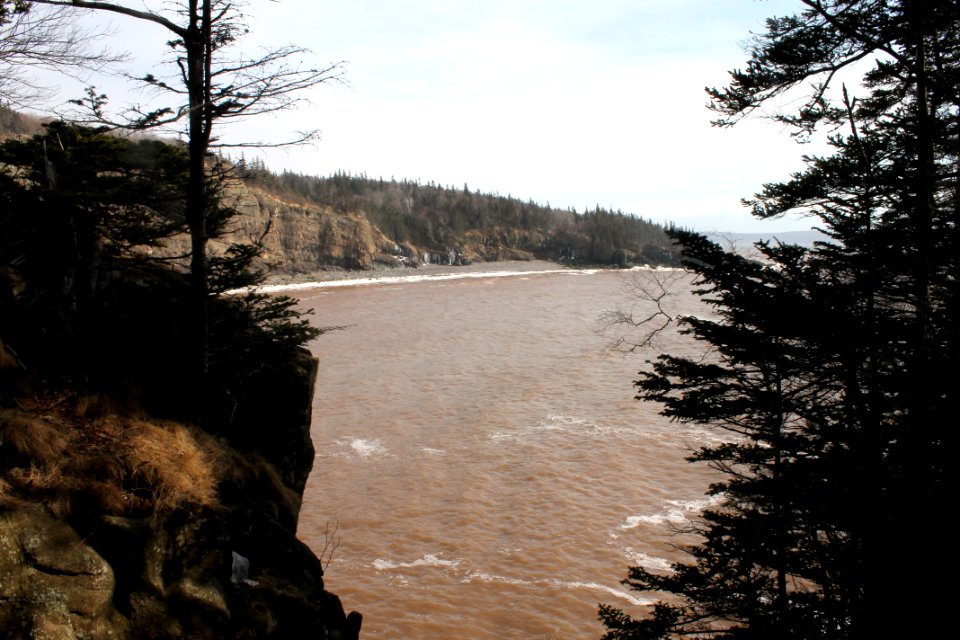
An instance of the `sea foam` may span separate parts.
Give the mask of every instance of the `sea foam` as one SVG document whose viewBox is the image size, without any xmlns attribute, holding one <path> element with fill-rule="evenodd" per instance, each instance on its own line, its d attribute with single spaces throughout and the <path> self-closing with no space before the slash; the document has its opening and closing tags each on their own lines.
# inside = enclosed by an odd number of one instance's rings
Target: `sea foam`
<svg viewBox="0 0 960 640">
<path fill-rule="evenodd" d="M 649 555 L 643 552 L 635 550 L 627 547 L 624 551 L 628 559 L 633 565 L 642 567 L 649 570 L 660 571 L 666 572 L 671 571 L 671 563 L 666 559 Z"/>
<path fill-rule="evenodd" d="M 703 499 L 691 500 L 664 500 L 664 508 L 656 514 L 628 516 L 620 526 L 621 530 L 633 529 L 643 524 L 659 525 L 670 524 L 682 524 L 690 520 L 689 515 L 699 513 L 704 509 L 715 505 L 722 501 L 722 496 L 711 496 Z"/>
<path fill-rule="evenodd" d="M 348 448 L 351 454 L 364 458 L 378 457 L 386 454 L 387 450 L 382 441 L 378 439 L 368 439 L 356 437 L 348 437 L 337 440 L 338 445 Z"/>
<path fill-rule="evenodd" d="M 400 569 L 404 568 L 427 567 L 435 567 L 456 568 L 462 561 L 461 559 L 445 560 L 433 554 L 426 554 L 422 558 L 409 562 L 393 562 L 377 558 L 371 565 L 379 571 Z"/>
<path fill-rule="evenodd" d="M 540 579 L 532 581 L 481 572 L 471 572 L 461 581 L 467 583 L 477 580 L 483 582 L 527 586 L 552 586 L 570 589 L 587 589 L 605 592 L 613 596 L 627 601 L 635 606 L 643 606 L 652 604 L 654 600 L 636 597 L 631 594 L 621 590 L 594 582 L 567 581 L 556 579 Z"/>
</svg>

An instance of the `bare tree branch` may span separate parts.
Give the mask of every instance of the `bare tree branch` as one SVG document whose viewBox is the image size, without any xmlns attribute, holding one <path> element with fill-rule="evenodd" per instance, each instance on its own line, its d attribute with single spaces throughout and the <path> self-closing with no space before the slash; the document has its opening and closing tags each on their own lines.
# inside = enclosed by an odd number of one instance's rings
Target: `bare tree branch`
<svg viewBox="0 0 960 640">
<path fill-rule="evenodd" d="M 148 11 L 141 11 L 113 3 L 81 0 L 30 0 L 32 3 L 63 7 L 73 7 L 106 11 L 156 23 L 166 28 L 182 38 L 187 36 L 187 29 L 178 25 L 160 14 Z"/>
<path fill-rule="evenodd" d="M 623 286 L 626 305 L 602 312 L 600 319 L 601 326 L 599 332 L 604 335 L 616 334 L 608 346 L 610 350 L 629 353 L 654 346 L 657 337 L 675 323 L 679 317 L 669 304 L 671 297 L 685 288 L 681 281 L 689 275 L 686 271 L 677 269 L 669 270 L 638 270 L 631 272 L 631 277 L 625 280 Z"/>
<path fill-rule="evenodd" d="M 72 102 L 85 110 L 88 120 L 130 130 L 160 129 L 182 134 L 187 148 L 189 176 L 186 187 L 184 213 L 190 236 L 190 263 L 192 334 L 196 359 L 188 368 L 194 379 L 195 420 L 202 425 L 205 420 L 206 385 L 208 381 L 209 320 L 208 305 L 213 277 L 207 244 L 223 223 L 224 211 L 219 208 L 218 163 L 210 163 L 211 150 L 221 144 L 214 132 L 237 117 L 281 111 L 307 100 L 300 92 L 326 82 L 339 80 L 343 72 L 343 62 L 317 68 L 294 65 L 293 58 L 307 52 L 304 48 L 288 46 L 266 51 L 253 59 L 239 53 L 229 53 L 240 37 L 249 31 L 237 4 L 228 0 L 181 0 L 157 5 L 161 8 L 137 10 L 113 2 L 80 0 L 36 0 L 40 4 L 110 12 L 161 25 L 176 37 L 166 42 L 173 55 L 165 64 L 174 69 L 170 80 L 151 73 L 134 79 L 144 87 L 155 90 L 157 99 L 166 95 L 173 104 L 132 105 L 121 115 L 111 115 L 106 109 L 107 97 L 90 87 L 85 98 Z M 243 260 L 232 263 L 218 258 L 214 266 L 228 269 L 252 256 L 251 250 L 237 249 Z M 313 132 L 300 135 L 280 145 L 308 142 L 316 136 Z M 238 146 L 273 146 L 269 143 L 247 143 Z"/>
<path fill-rule="evenodd" d="M 99 72 L 126 59 L 127 55 L 111 53 L 106 49 L 91 49 L 90 43 L 108 34 L 79 27 L 68 8 L 34 9 L 8 14 L 9 22 L 0 24 L 0 102 L 25 107 L 52 94 L 54 89 L 35 79 L 35 70 L 40 69 L 62 72 Z"/>
<path fill-rule="evenodd" d="M 340 547 L 341 539 L 338 533 L 340 524 L 340 520 L 335 520 L 332 526 L 329 520 L 325 523 L 322 531 L 324 538 L 324 545 L 318 556 L 321 562 L 322 569 L 326 571 L 333 559 L 335 552 Z"/>
</svg>

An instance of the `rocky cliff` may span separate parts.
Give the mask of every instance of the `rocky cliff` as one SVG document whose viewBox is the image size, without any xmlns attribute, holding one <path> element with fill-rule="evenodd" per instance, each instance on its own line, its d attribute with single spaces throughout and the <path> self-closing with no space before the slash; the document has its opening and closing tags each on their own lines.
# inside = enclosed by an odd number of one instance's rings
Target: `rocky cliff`
<svg viewBox="0 0 960 640">
<path fill-rule="evenodd" d="M 119 410 L 106 398 L 50 397 L 0 410 L 0 632 L 5 637 L 66 639 L 147 638 L 358 638 L 360 615 L 346 616 L 338 598 L 324 589 L 322 562 L 294 535 L 303 487 L 314 460 L 309 434 L 310 410 L 317 361 L 301 352 L 271 387 L 264 387 L 256 398 L 247 398 L 243 408 L 263 421 L 260 446 L 248 439 L 217 438 L 180 423 L 159 421 Z M 16 383 L 18 365 L 12 354 L 0 344 L 0 375 L 7 387 Z"/>
<path fill-rule="evenodd" d="M 361 212 L 349 213 L 336 212 L 332 207 L 309 202 L 290 193 L 282 194 L 272 193 L 254 184 L 234 179 L 225 190 L 225 202 L 236 209 L 238 213 L 224 237 L 211 241 L 211 249 L 215 252 L 224 252 L 231 242 L 260 243 L 263 248 L 259 265 L 275 273 L 307 273 L 331 269 L 370 269 L 379 266 L 399 266 L 416 267 L 423 264 L 461 264 L 505 260 L 530 260 L 543 257 L 541 249 L 551 241 L 547 233 L 536 230 L 524 230 L 508 227 L 466 231 L 444 244 L 429 246 L 393 242 Z M 187 249 L 186 239 L 182 238 L 169 245 L 179 252 Z"/>
<path fill-rule="evenodd" d="M 315 456 L 309 430 L 316 362 L 302 346 L 323 331 L 311 328 L 289 299 L 256 295 L 212 295 L 192 282 L 176 259 L 149 259 L 174 232 L 180 229 L 184 156 L 177 148 L 155 141 L 121 139 L 65 123 L 51 123 L 44 136 L 0 142 L 0 368 L 0 638 L 357 638 L 360 615 L 346 616 L 337 597 L 324 589 L 322 561 L 295 537 L 302 493 Z M 257 232 L 259 211 L 284 234 L 264 237 L 294 254 L 301 240 L 295 207 L 281 212 L 241 191 L 235 196 L 248 215 L 229 219 L 230 209 L 211 203 L 236 236 Z M 206 282 L 230 290 L 253 280 L 243 260 L 224 266 Z"/>
<path fill-rule="evenodd" d="M 284 197 L 253 187 L 237 179 L 226 189 L 225 202 L 236 209 L 238 214 L 233 220 L 227 234 L 213 243 L 212 250 L 224 249 L 229 242 L 261 242 L 263 249 L 260 262 L 270 269 L 289 273 L 310 272 L 333 267 L 364 269 L 371 267 L 377 261 L 395 265 L 403 256 L 404 250 L 392 242 L 361 214 L 337 214 L 331 208 L 305 202 L 289 196 Z"/>
</svg>

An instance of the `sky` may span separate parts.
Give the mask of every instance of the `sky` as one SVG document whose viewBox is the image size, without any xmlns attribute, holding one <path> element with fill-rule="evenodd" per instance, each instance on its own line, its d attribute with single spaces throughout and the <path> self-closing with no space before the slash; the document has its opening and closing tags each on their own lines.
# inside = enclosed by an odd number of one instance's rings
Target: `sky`
<svg viewBox="0 0 960 640">
<path fill-rule="evenodd" d="M 795 13 L 796 0 L 378 0 L 249 0 L 245 13 L 250 32 L 240 46 L 249 52 L 293 43 L 311 50 L 304 64 L 323 65 L 344 61 L 344 81 L 311 88 L 296 110 L 248 119 L 229 134 L 247 140 L 282 141 L 293 131 L 319 128 L 322 138 L 313 146 L 257 152 L 272 170 L 327 176 L 337 171 L 469 188 L 580 211 L 598 206 L 708 232 L 771 232 L 808 229 L 815 221 L 799 217 L 766 221 L 755 220 L 739 202 L 770 182 L 783 180 L 802 168 L 801 155 L 812 150 L 793 141 L 781 125 L 756 117 L 729 128 L 712 128 L 704 87 L 725 85 L 730 71 L 747 61 L 742 47 L 751 32 L 762 32 L 765 17 Z M 87 17 L 113 26 L 105 45 L 130 51 L 133 74 L 153 72 L 169 36 L 161 28 L 126 18 Z M 131 99 L 119 79 L 94 79 L 115 105 Z M 62 81 L 60 98 L 77 97 L 77 87 Z M 134 0 L 129 6 L 163 6 L 151 0 Z"/>
</svg>

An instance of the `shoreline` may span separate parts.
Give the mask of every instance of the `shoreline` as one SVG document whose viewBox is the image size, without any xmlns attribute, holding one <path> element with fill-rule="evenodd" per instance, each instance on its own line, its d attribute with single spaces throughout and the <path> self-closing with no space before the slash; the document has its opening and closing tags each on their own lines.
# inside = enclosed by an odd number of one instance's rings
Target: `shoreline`
<svg viewBox="0 0 960 640">
<path fill-rule="evenodd" d="M 376 267 L 372 269 L 351 271 L 342 269 L 320 271 L 300 274 L 278 274 L 268 275 L 262 285 L 255 287 L 258 291 L 273 292 L 334 286 L 355 286 L 393 283 L 414 278 L 418 280 L 441 280 L 468 277 L 493 277 L 527 273 L 561 272 L 570 270 L 569 268 L 554 262 L 543 260 L 521 261 L 474 262 L 468 265 L 436 265 L 428 264 L 417 267 Z"/>
<path fill-rule="evenodd" d="M 474 262 L 467 265 L 445 265 L 425 264 L 415 267 L 377 265 L 370 269 L 360 270 L 349 270 L 341 268 L 334 268 L 312 272 L 291 274 L 281 273 L 268 274 L 265 281 L 266 286 L 293 284 L 301 284 L 307 282 L 325 282 L 348 279 L 376 279 L 415 275 L 443 275 L 459 273 L 475 273 L 481 271 L 529 271 L 562 270 L 568 268 L 556 262 L 545 260 L 515 260 L 509 261 Z"/>
<path fill-rule="evenodd" d="M 460 266 L 452 265 L 423 265 L 419 267 L 386 267 L 353 271 L 339 269 L 299 274 L 279 274 L 268 276 L 263 284 L 251 289 L 264 293 L 278 293 L 319 288 L 383 285 L 416 282 L 451 280 L 473 278 L 490 278 L 559 273 L 590 274 L 605 271 L 627 272 L 638 270 L 671 270 L 676 268 L 657 266 L 636 266 L 625 269 L 600 266 L 571 267 L 544 260 L 512 261 L 480 262 Z"/>
</svg>

